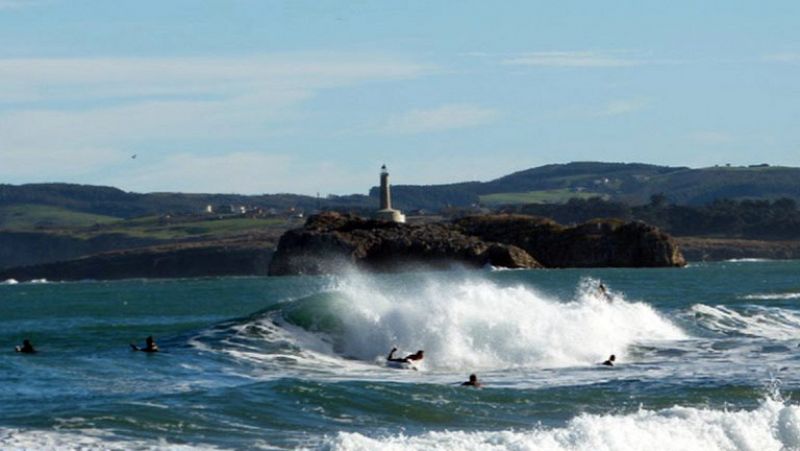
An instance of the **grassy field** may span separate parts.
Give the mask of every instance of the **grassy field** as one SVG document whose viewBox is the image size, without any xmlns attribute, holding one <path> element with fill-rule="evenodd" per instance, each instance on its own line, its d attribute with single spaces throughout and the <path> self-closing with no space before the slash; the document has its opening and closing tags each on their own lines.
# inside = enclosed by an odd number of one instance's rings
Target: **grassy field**
<svg viewBox="0 0 800 451">
<path fill-rule="evenodd" d="M 54 206 L 22 204 L 0 207 L 0 229 L 17 230 L 27 230 L 47 228 L 77 228 L 90 227 L 96 224 L 109 224 L 120 220 L 114 217 L 77 212 Z"/>
<path fill-rule="evenodd" d="M 150 238 L 162 240 L 177 240 L 189 238 L 222 238 L 252 231 L 256 232 L 274 228 L 283 229 L 289 226 L 287 220 L 282 218 L 247 218 L 239 217 L 217 218 L 167 218 L 152 216 L 122 221 L 95 229 L 84 231 L 82 233 L 115 233 L 142 238 Z"/>
<path fill-rule="evenodd" d="M 190 216 L 147 216 L 125 220 L 109 216 L 97 215 L 73 211 L 59 207 L 38 205 L 16 205 L 0 207 L 0 229 L 14 231 L 46 231 L 85 239 L 104 234 L 117 234 L 140 238 L 150 238 L 160 240 L 179 240 L 189 238 L 222 238 L 252 231 L 256 232 L 268 229 L 284 229 L 297 225 L 284 218 L 271 217 L 265 218 L 255 218 L 234 216 L 222 217 Z"/>
<path fill-rule="evenodd" d="M 480 196 L 480 202 L 485 205 L 490 206 L 517 204 L 528 204 L 535 203 L 539 204 L 548 203 L 563 203 L 567 201 L 571 198 L 581 198 L 604 197 L 606 196 L 590 192 L 577 192 L 567 189 L 562 189 L 558 190 L 554 190 L 536 191 L 520 193 L 497 193 L 488 195 Z"/>
</svg>

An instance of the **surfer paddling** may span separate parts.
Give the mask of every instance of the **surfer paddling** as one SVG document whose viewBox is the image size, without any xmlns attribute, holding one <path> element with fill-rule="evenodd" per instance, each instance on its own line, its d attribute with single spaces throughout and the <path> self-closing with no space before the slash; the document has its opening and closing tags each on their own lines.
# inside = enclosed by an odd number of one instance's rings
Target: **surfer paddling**
<svg viewBox="0 0 800 451">
<path fill-rule="evenodd" d="M 159 349 L 152 336 L 148 336 L 146 339 L 146 344 L 144 348 L 140 348 L 139 346 L 132 342 L 130 345 L 133 351 L 139 351 L 143 352 L 152 353 L 159 352 Z"/>
<path fill-rule="evenodd" d="M 15 351 L 19 353 L 32 354 L 36 353 L 36 351 L 28 339 L 24 339 L 23 342 L 24 343 L 20 346 L 15 346 Z"/>
<path fill-rule="evenodd" d="M 474 374 L 470 374 L 469 379 L 469 380 L 462 383 L 461 382 L 461 386 L 469 386 L 473 387 L 478 388 L 482 387 L 482 385 L 478 380 L 476 375 Z"/>
<path fill-rule="evenodd" d="M 614 366 L 614 363 L 616 359 L 615 355 L 612 354 L 606 361 L 602 362 L 602 365 L 607 366 Z"/>
<path fill-rule="evenodd" d="M 416 353 L 408 355 L 403 358 L 395 358 L 393 354 L 397 351 L 397 347 L 393 347 L 388 355 L 386 360 L 389 362 L 402 363 L 414 364 L 415 363 L 421 363 L 424 357 L 424 351 L 419 349 Z"/>
</svg>

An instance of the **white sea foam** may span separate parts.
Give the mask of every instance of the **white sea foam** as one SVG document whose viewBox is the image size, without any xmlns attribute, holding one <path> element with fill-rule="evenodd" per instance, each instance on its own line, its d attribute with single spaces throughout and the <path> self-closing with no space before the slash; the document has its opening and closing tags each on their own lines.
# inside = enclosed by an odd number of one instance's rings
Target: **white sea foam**
<svg viewBox="0 0 800 451">
<path fill-rule="evenodd" d="M 0 285 L 15 285 L 19 283 L 16 279 L 10 278 L 0 283 Z"/>
<path fill-rule="evenodd" d="M 775 451 L 800 449 L 800 408 L 769 399 L 756 409 L 733 411 L 692 408 L 678 406 L 660 411 L 643 410 L 629 415 L 581 415 L 574 418 L 563 428 L 538 428 L 526 431 L 463 432 L 455 431 L 431 432 L 416 436 L 397 435 L 380 437 L 370 437 L 357 433 L 340 433 L 324 442 L 323 449 L 353 451 L 378 449 L 385 450 L 520 450 L 579 451 L 630 450 L 669 451 L 688 450 L 721 451 L 744 450 Z"/>
<path fill-rule="evenodd" d="M 792 293 L 768 293 L 752 294 L 744 296 L 743 295 L 743 299 L 752 300 L 785 300 L 800 299 L 800 293 L 794 292 Z"/>
<path fill-rule="evenodd" d="M 775 339 L 788 339 L 797 338 L 800 327 L 800 312 L 792 311 L 775 307 L 749 306 L 742 312 L 737 311 L 723 305 L 711 306 L 696 303 L 691 309 L 699 325 L 713 331 L 729 334 L 740 334 Z"/>
<path fill-rule="evenodd" d="M 108 431 L 93 429 L 83 429 L 71 431 L 36 430 L 30 429 L 6 428 L 0 428 L 0 450 L 80 450 L 84 451 L 97 450 L 195 450 L 202 449 L 215 450 L 221 448 L 205 445 L 194 445 L 174 444 L 162 439 L 144 440 L 137 440 L 121 438 Z"/>
<path fill-rule="evenodd" d="M 724 260 L 727 262 L 737 263 L 742 262 L 747 263 L 768 262 L 773 260 L 762 258 L 735 258 L 733 259 Z"/>
<path fill-rule="evenodd" d="M 544 294 L 528 286 L 502 286 L 474 274 L 460 279 L 431 278 L 417 281 L 415 286 L 392 290 L 365 276 L 353 276 L 343 281 L 337 288 L 338 300 L 329 304 L 326 311 L 337 319 L 338 326 L 331 334 L 334 347 L 339 353 L 362 360 L 381 360 L 389 348 L 396 345 L 400 348 L 399 354 L 424 349 L 426 354 L 425 368 L 455 370 L 521 367 L 559 367 L 595 364 L 614 353 L 624 362 L 627 347 L 638 342 L 686 339 L 684 332 L 645 303 L 626 301 L 619 297 L 612 302 L 599 298 L 595 283 L 583 283 L 573 299 L 561 300 Z"/>
</svg>

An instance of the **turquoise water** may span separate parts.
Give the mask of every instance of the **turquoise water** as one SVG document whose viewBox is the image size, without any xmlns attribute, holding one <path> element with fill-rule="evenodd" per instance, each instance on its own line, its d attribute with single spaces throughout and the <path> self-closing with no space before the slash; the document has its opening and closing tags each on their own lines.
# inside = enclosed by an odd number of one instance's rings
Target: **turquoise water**
<svg viewBox="0 0 800 451">
<path fill-rule="evenodd" d="M 798 449 L 800 445 L 800 410 L 794 400 L 800 384 L 800 262 L 743 261 L 696 265 L 681 269 L 635 269 L 448 272 L 389 275 L 352 274 L 339 277 L 235 278 L 0 285 L 0 379 L 0 449 L 298 448 L 349 449 Z M 405 354 L 424 348 L 427 358 L 419 372 L 387 368 L 382 360 L 394 344 Z M 151 334 L 165 353 L 150 355 L 130 351 L 129 342 L 142 343 Z M 28 337 L 40 352 L 35 355 L 16 354 L 12 348 Z M 481 390 L 458 386 L 473 372 L 486 384 Z M 603 300 L 595 289 L 600 280 L 610 288 L 612 301 Z M 619 359 L 615 368 L 598 366 L 611 353 Z"/>
</svg>

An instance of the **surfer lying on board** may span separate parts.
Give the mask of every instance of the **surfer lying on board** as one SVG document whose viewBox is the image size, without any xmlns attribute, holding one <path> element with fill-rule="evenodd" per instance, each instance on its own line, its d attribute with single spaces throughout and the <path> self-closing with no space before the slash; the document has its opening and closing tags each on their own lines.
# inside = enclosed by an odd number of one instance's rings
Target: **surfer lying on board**
<svg viewBox="0 0 800 451">
<path fill-rule="evenodd" d="M 131 348 L 135 351 L 139 351 L 151 353 L 159 352 L 159 349 L 152 336 L 148 336 L 146 339 L 146 345 L 143 349 L 131 342 Z"/>
<path fill-rule="evenodd" d="M 24 339 L 22 345 L 20 346 L 16 346 L 15 349 L 16 352 L 21 353 L 31 354 L 36 353 L 36 351 L 28 339 Z"/>
<path fill-rule="evenodd" d="M 393 354 L 397 351 L 397 347 L 393 347 L 387 357 L 387 361 L 391 362 L 406 363 L 419 363 L 423 359 L 424 355 L 424 350 L 418 350 L 415 354 L 411 354 L 403 358 L 395 358 Z"/>
</svg>

